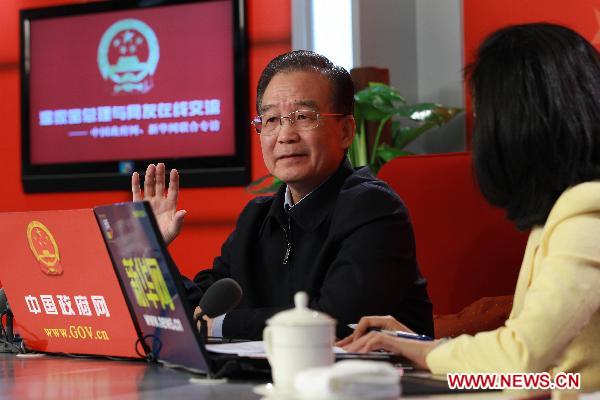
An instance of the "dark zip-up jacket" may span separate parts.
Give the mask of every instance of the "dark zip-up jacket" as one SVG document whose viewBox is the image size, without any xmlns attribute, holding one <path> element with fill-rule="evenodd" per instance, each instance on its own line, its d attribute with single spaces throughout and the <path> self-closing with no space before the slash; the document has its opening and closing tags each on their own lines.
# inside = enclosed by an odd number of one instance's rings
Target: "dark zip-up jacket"
<svg viewBox="0 0 600 400">
<path fill-rule="evenodd" d="M 287 212 L 284 208 L 285 185 L 274 196 L 253 198 L 241 213 L 234 231 L 222 246 L 221 255 L 214 260 L 213 268 L 199 272 L 193 282 L 186 281 L 190 303 L 195 307 L 205 290 L 218 279 L 232 277 L 242 286 L 244 296 L 237 308 L 227 313 L 223 323 L 223 337 L 261 339 L 266 320 L 276 313 L 293 306 L 293 296 L 298 291 L 307 291 L 310 300 L 309 307 L 327 313 L 337 320 L 336 333 L 339 339 L 350 333 L 347 324 L 357 322 L 364 315 L 391 315 L 416 332 L 433 336 L 432 307 L 426 291 L 426 282 L 419 272 L 411 223 L 406 208 L 397 194 L 385 183 L 375 178 L 367 168 L 353 169 L 346 159 L 332 177 Z"/>
</svg>

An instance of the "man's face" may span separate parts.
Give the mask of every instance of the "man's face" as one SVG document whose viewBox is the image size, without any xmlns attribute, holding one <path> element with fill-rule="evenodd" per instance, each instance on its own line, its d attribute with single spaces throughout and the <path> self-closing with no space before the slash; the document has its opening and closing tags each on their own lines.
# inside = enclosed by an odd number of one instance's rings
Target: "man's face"
<svg viewBox="0 0 600 400">
<path fill-rule="evenodd" d="M 307 131 L 297 131 L 296 127 L 290 125 L 288 119 L 284 121 L 277 134 L 270 136 L 260 135 L 263 158 L 269 172 L 297 191 L 306 194 L 315 188 L 325 180 L 337 169 L 346 149 L 350 146 L 354 133 L 354 120 L 352 116 L 322 117 L 317 128 Z M 311 110 L 321 113 L 335 113 L 339 110 L 331 110 L 331 88 L 328 80 L 316 72 L 283 72 L 277 74 L 272 78 L 263 95 L 261 106 L 261 113 L 277 116 L 286 116 L 295 110 Z"/>
</svg>

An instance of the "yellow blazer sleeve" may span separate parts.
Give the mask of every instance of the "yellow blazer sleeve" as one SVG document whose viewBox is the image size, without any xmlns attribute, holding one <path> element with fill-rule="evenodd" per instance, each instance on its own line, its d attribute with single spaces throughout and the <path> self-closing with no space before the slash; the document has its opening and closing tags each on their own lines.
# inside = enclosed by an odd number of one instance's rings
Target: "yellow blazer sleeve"
<svg viewBox="0 0 600 400">
<path fill-rule="evenodd" d="M 533 268 L 539 269 L 526 291 L 522 311 L 507 320 L 505 326 L 493 331 L 483 332 L 473 336 L 463 335 L 442 344 L 430 352 L 425 361 L 433 373 L 442 374 L 449 372 L 523 372 L 546 371 L 558 363 L 564 349 L 588 323 L 600 305 L 600 214 L 585 214 L 566 219 L 554 226 L 549 234 L 543 234 L 539 250 L 543 252 L 540 264 Z"/>
</svg>

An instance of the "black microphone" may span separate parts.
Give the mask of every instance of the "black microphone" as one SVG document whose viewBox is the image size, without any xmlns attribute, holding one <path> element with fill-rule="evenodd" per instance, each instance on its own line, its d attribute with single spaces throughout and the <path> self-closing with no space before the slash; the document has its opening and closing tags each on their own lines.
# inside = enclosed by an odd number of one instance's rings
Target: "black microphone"
<svg viewBox="0 0 600 400">
<path fill-rule="evenodd" d="M 207 326 L 206 322 L 203 318 L 205 315 L 210 318 L 214 318 L 230 311 L 238 305 L 243 295 L 242 289 L 236 281 L 230 278 L 225 278 L 215 282 L 214 284 L 210 286 L 199 302 L 201 313 L 195 317 L 195 323 L 201 322 L 200 332 L 203 339 L 207 340 Z"/>
<path fill-rule="evenodd" d="M 199 306 L 202 311 L 202 316 L 205 315 L 210 318 L 214 318 L 228 312 L 237 306 L 241 300 L 243 295 L 242 289 L 236 281 L 230 278 L 225 278 L 215 282 L 214 284 L 210 286 L 199 302 Z"/>
</svg>

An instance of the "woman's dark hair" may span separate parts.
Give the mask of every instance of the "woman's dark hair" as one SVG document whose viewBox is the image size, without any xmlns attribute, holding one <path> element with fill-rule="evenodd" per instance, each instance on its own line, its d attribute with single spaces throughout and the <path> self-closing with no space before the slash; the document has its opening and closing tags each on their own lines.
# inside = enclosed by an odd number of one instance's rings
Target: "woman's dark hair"
<svg viewBox="0 0 600 400">
<path fill-rule="evenodd" d="M 600 178 L 600 61 L 598 51 L 579 34 L 566 27 L 543 23 L 510 26 L 495 32 L 487 38 L 479 49 L 475 62 L 466 69 L 474 100 L 475 119 L 473 141 L 474 170 L 480 189 L 489 202 L 505 209 L 508 216 L 521 230 L 544 224 L 553 205 L 564 190 L 576 184 Z"/>
<path fill-rule="evenodd" d="M 272 78 L 278 73 L 301 72 L 311 71 L 318 72 L 329 81 L 332 93 L 331 104 L 332 108 L 331 112 L 335 112 L 350 115 L 353 113 L 354 103 L 354 87 L 350 74 L 343 68 L 335 65 L 327 58 L 311 51 L 301 50 L 297 50 L 280 55 L 273 59 L 269 63 L 263 71 L 260 77 L 257 88 L 257 100 L 256 107 L 259 114 L 261 113 L 262 98 L 267 87 Z"/>
</svg>

